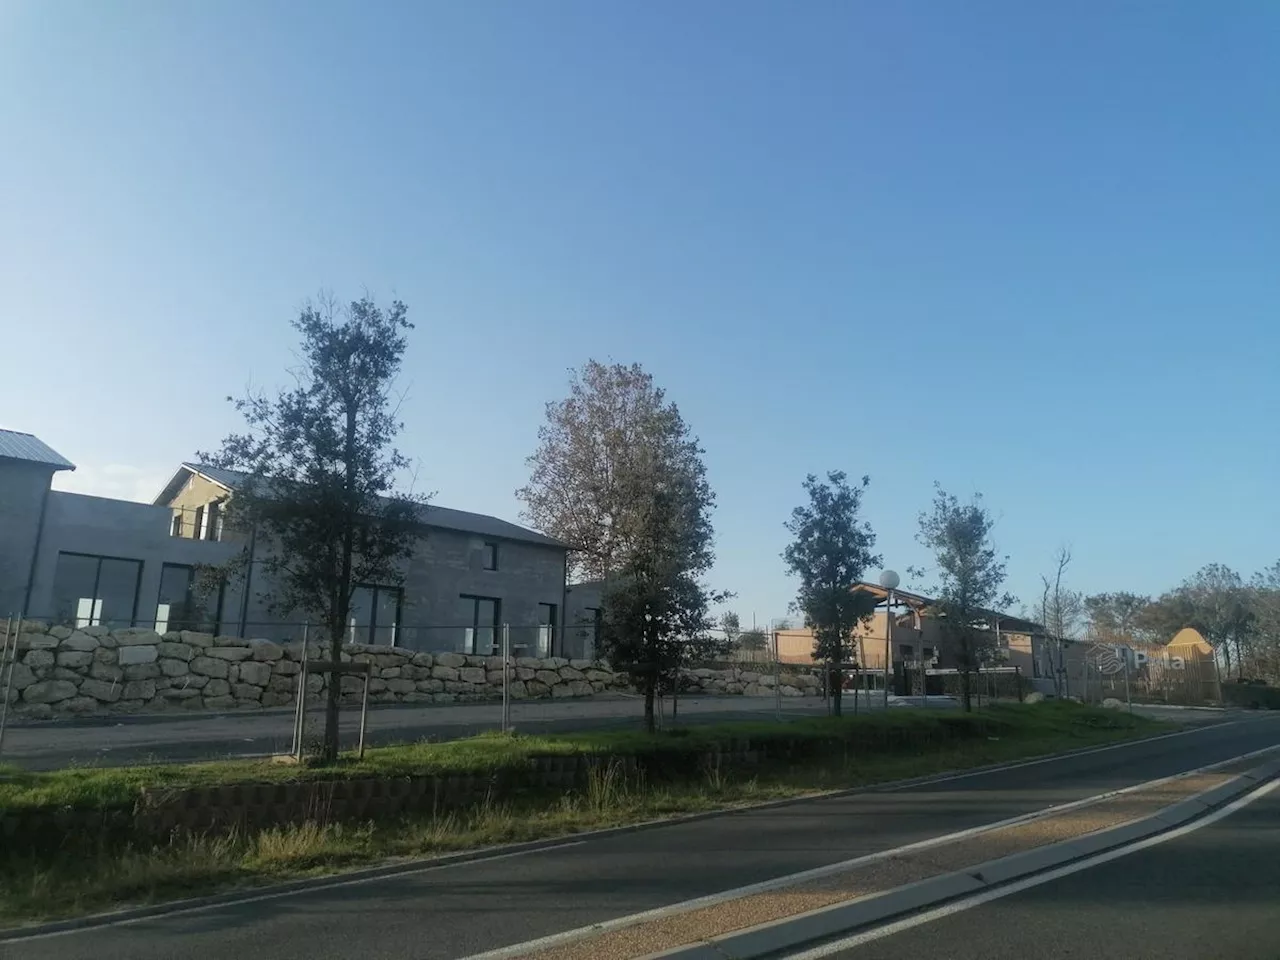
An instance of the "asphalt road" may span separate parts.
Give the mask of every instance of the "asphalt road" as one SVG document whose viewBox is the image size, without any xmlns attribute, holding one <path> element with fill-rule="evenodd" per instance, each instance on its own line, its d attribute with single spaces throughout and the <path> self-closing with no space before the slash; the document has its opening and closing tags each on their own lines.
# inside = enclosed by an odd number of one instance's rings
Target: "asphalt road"
<svg viewBox="0 0 1280 960">
<path fill-rule="evenodd" d="M 1277 960 L 1280 956 L 1280 790 L 1200 830 L 1115 860 L 831 956 L 832 960 L 918 960 L 923 957 L 946 957 L 950 960 L 1066 960 L 1070 958 L 1122 958 L 1126 960 Z"/>
<path fill-rule="evenodd" d="M 218 714 L 165 714 L 61 719 L 47 722 L 10 722 L 0 759 L 32 770 L 60 769 L 69 766 L 108 766 L 142 763 L 180 763 L 288 752 L 292 742 L 293 712 L 289 709 Z M 479 704 L 379 707 L 370 710 L 368 742 L 374 745 L 457 739 L 501 728 L 501 704 Z M 531 700 L 512 703 L 512 722 L 519 731 L 532 734 L 638 727 L 642 717 L 642 701 L 638 697 L 614 695 L 577 700 Z M 775 719 L 775 698 L 722 695 L 681 698 L 678 717 L 680 725 Z M 1144 713 L 1181 722 L 1215 722 L 1223 717 L 1221 711 L 1181 708 L 1138 707 Z M 828 706 L 820 698 L 783 698 L 782 717 L 789 718 L 825 715 Z M 343 743 L 353 747 L 357 739 L 359 712 L 347 708 L 341 718 Z M 318 708 L 309 714 L 308 736 L 322 730 L 323 714 Z M 944 698 L 930 698 L 929 707 L 955 709 L 955 703 Z M 882 700 L 875 695 L 868 705 L 880 710 Z"/>
<path fill-rule="evenodd" d="M 6 733 L 1 760 L 34 770 L 57 769 L 72 765 L 116 765 L 163 762 L 174 763 L 282 753 L 290 750 L 293 724 L 292 709 L 221 714 L 153 715 L 71 719 L 13 725 Z M 501 728 L 501 704 L 488 703 L 441 706 L 399 706 L 370 709 L 368 742 L 373 745 L 462 738 Z M 589 699 L 520 701 L 512 705 L 512 720 L 517 730 L 530 734 L 632 727 L 640 725 L 644 707 L 637 697 L 599 697 Z M 679 706 L 680 725 L 770 719 L 776 715 L 773 697 L 702 696 L 681 699 Z M 827 709 L 820 698 L 788 698 L 783 701 L 783 717 L 824 715 Z M 355 746 L 359 720 L 358 710 L 346 709 L 341 718 L 344 745 Z M 322 730 L 322 711 L 309 712 L 308 738 Z"/>
<path fill-rule="evenodd" d="M 1280 719 L 1261 717 L 1080 755 L 921 785 L 804 802 L 576 841 L 534 853 L 422 870 L 416 874 L 241 903 L 40 939 L 0 944 L 3 960 L 218 960 L 239 955 L 264 960 L 445 960 L 497 948 L 976 826 L 1183 771 L 1280 743 Z"/>
</svg>

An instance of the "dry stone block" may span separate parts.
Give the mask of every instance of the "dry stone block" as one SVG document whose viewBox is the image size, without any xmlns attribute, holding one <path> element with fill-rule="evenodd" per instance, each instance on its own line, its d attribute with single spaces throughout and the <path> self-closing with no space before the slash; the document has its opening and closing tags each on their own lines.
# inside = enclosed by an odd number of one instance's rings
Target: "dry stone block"
<svg viewBox="0 0 1280 960">
<path fill-rule="evenodd" d="M 57 664 L 70 669 L 82 669 L 87 667 L 93 660 L 93 653 L 84 651 L 66 651 L 57 653 Z"/>
<path fill-rule="evenodd" d="M 118 657 L 117 662 L 123 665 L 155 662 L 158 658 L 158 645 L 132 645 L 130 646 L 121 646 L 117 652 Z"/>
<path fill-rule="evenodd" d="M 536 674 L 535 670 L 529 667 L 520 666 L 515 669 L 514 674 L 520 681 L 526 681 L 534 678 Z"/>
<path fill-rule="evenodd" d="M 432 668 L 432 675 L 434 678 L 446 681 L 456 681 L 459 676 L 459 672 L 457 668 L 439 663 Z"/>
<path fill-rule="evenodd" d="M 584 659 L 570 659 L 569 666 L 575 669 L 583 671 L 594 668 L 596 665 L 595 661 Z"/>
<path fill-rule="evenodd" d="M 63 625 L 58 625 L 50 627 L 48 631 L 49 635 L 60 641 L 67 640 L 73 633 L 72 629 Z M 0 632 L 0 636 L 4 636 L 4 632 Z"/>
<path fill-rule="evenodd" d="M 171 677 L 178 677 L 186 675 L 190 672 L 189 664 L 185 660 L 170 658 L 162 658 L 159 662 L 160 671 L 166 676 Z"/>
<path fill-rule="evenodd" d="M 229 682 L 223 679 L 210 679 L 202 691 L 205 696 L 210 697 L 217 697 L 224 696 L 230 693 L 231 687 Z"/>
<path fill-rule="evenodd" d="M 203 697 L 204 708 L 216 710 L 222 710 L 234 708 L 236 704 L 235 698 L 229 695 L 223 695 L 225 696 Z"/>
<path fill-rule="evenodd" d="M 454 694 L 447 692 L 440 692 L 432 694 L 433 702 L 440 703 L 451 703 L 455 702 L 457 698 Z"/>
<path fill-rule="evenodd" d="M 249 641 L 252 658 L 256 661 L 274 662 L 283 658 L 284 650 L 281 645 L 267 639 L 253 639 Z"/>
<path fill-rule="evenodd" d="M 535 674 L 535 679 L 549 687 L 558 686 L 561 682 L 561 677 L 557 672 L 550 670 L 538 670 Z"/>
<path fill-rule="evenodd" d="M 185 662 L 190 662 L 196 653 L 196 648 L 187 643 L 170 641 L 163 641 L 158 645 L 160 657 L 181 660 Z"/>
<path fill-rule="evenodd" d="M 292 677 L 277 674 L 272 676 L 268 684 L 268 690 L 283 694 L 292 694 L 295 690 L 297 686 L 297 681 Z"/>
<path fill-rule="evenodd" d="M 54 703 L 74 697 L 77 693 L 77 688 L 75 684 L 65 680 L 48 680 L 34 683 L 28 686 L 23 692 L 23 700 L 28 703 Z"/>
<path fill-rule="evenodd" d="M 486 672 L 483 666 L 469 666 L 463 668 L 458 671 L 458 678 L 464 682 L 476 684 L 484 684 L 486 681 Z"/>
<path fill-rule="evenodd" d="M 424 668 L 430 668 L 435 665 L 435 660 L 431 653 L 416 653 L 412 655 L 411 662 L 415 667 Z"/>
<path fill-rule="evenodd" d="M 251 661 L 239 663 L 239 679 L 242 683 L 255 685 L 262 688 L 267 685 L 271 676 L 271 669 L 268 663 L 264 662 Z"/>
<path fill-rule="evenodd" d="M 594 692 L 590 683 L 583 680 L 572 680 L 567 684 L 571 695 L 576 697 L 581 696 L 589 696 Z"/>
<path fill-rule="evenodd" d="M 514 699 L 522 699 L 527 698 L 528 692 L 524 682 L 517 680 L 512 680 L 509 686 L 509 695 Z"/>
<path fill-rule="evenodd" d="M 56 659 L 55 654 L 52 650 L 44 649 L 32 649 L 24 655 L 23 660 L 24 664 L 33 669 L 41 669 L 53 667 Z"/>
<path fill-rule="evenodd" d="M 118 662 L 118 651 L 114 648 L 101 647 L 94 652 L 94 658 L 96 662 L 107 664 L 114 664 Z"/>
<path fill-rule="evenodd" d="M 378 675 L 384 679 L 393 679 L 401 677 L 402 668 L 398 666 L 392 667 L 384 667 L 379 670 Z"/>
<path fill-rule="evenodd" d="M 84 680 L 79 689 L 79 693 L 83 696 L 88 696 L 107 703 L 113 703 L 121 698 L 121 684 L 91 678 Z"/>
<path fill-rule="evenodd" d="M 158 663 L 143 663 L 141 664 L 131 664 L 123 668 L 123 677 L 127 680 L 135 680 L 156 679 L 161 675 Z"/>
<path fill-rule="evenodd" d="M 45 719 L 50 719 L 53 715 L 53 710 L 51 705 L 43 702 L 37 703 L 24 702 L 19 704 L 15 707 L 15 711 L 25 717 L 38 720 Z"/>
<path fill-rule="evenodd" d="M 560 684 L 551 688 L 552 698 L 570 698 L 574 695 L 569 684 Z"/>
<path fill-rule="evenodd" d="M 446 652 L 435 655 L 435 663 L 436 667 L 454 668 L 454 669 L 466 666 L 467 662 L 467 658 L 463 655 L 455 653 Z"/>
<path fill-rule="evenodd" d="M 560 677 L 565 680 L 572 681 L 580 681 L 584 679 L 584 675 L 581 671 L 571 667 L 563 667 L 558 672 Z"/>
<path fill-rule="evenodd" d="M 439 679 L 432 678 L 430 679 L 424 679 L 417 681 L 416 688 L 425 693 L 436 693 L 441 692 L 444 688 L 444 682 Z"/>
<path fill-rule="evenodd" d="M 387 681 L 387 689 L 395 693 L 402 694 L 412 692 L 416 689 L 416 685 L 414 681 L 400 678 L 395 678 Z"/>
<path fill-rule="evenodd" d="M 190 631 L 180 631 L 181 641 L 195 647 L 202 648 L 208 648 L 213 646 L 214 637 L 210 634 Z"/>
<path fill-rule="evenodd" d="M 55 637 L 43 634 L 35 634 L 23 632 L 18 636 L 17 645 L 19 649 L 36 650 L 54 650 L 60 645 L 60 641 Z"/>
<path fill-rule="evenodd" d="M 89 672 L 90 677 L 100 680 L 111 682 L 123 679 L 123 670 L 119 667 L 112 663 L 104 663 L 96 660 L 90 667 Z"/>
<path fill-rule="evenodd" d="M 21 663 L 11 665 L 9 682 L 11 690 L 20 691 L 36 682 L 36 677 L 33 671 L 27 666 Z"/>
<path fill-rule="evenodd" d="M 153 630 L 138 628 L 127 628 L 112 632 L 112 636 L 118 647 L 123 648 L 134 646 L 157 646 L 161 641 L 160 636 Z"/>
<path fill-rule="evenodd" d="M 234 685 L 232 689 L 237 700 L 244 701 L 258 701 L 261 699 L 263 692 L 262 688 L 246 683 L 239 683 Z"/>
<path fill-rule="evenodd" d="M 247 659 L 252 655 L 252 651 L 248 647 L 230 646 L 215 646 L 208 648 L 205 652 L 206 656 L 228 661 L 239 661 Z"/>
<path fill-rule="evenodd" d="M 74 632 L 61 641 L 60 650 L 83 651 L 91 652 L 96 650 L 102 645 L 98 638 L 90 636 L 82 632 Z"/>
<path fill-rule="evenodd" d="M 525 682 L 526 688 L 531 697 L 539 697 L 546 696 L 551 689 L 548 685 L 537 679 L 532 679 Z"/>
<path fill-rule="evenodd" d="M 300 664 L 289 660 L 282 660 L 271 664 L 273 673 L 280 676 L 296 676 L 301 670 Z"/>
<path fill-rule="evenodd" d="M 201 691 L 191 687 L 176 687 L 162 691 L 161 696 L 166 700 L 186 700 L 201 696 Z"/>
<path fill-rule="evenodd" d="M 125 682 L 121 694 L 121 699 L 128 700 L 140 699 L 149 700 L 156 696 L 156 686 L 154 680 L 135 680 Z"/>
<path fill-rule="evenodd" d="M 190 663 L 191 672 L 215 678 L 226 679 L 229 674 L 229 663 L 225 660 L 204 656 L 197 656 Z"/>
</svg>

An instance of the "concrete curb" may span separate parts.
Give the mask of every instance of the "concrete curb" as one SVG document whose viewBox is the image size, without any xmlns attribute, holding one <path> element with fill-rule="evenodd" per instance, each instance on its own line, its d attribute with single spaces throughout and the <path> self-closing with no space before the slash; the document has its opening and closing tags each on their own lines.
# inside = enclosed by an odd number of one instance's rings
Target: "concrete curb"
<svg viewBox="0 0 1280 960">
<path fill-rule="evenodd" d="M 1280 775 L 1280 760 L 1272 760 L 1219 786 L 1172 805 L 1144 819 L 991 861 L 977 866 L 931 878 L 848 903 L 836 905 L 695 944 L 651 955 L 643 960 L 752 960 L 791 951 L 856 930 L 988 889 L 1142 840 L 1189 822 L 1251 790 L 1260 783 Z"/>
<path fill-rule="evenodd" d="M 239 889 L 216 894 L 123 909 L 39 924 L 0 929 L 0 943 L 138 921 L 165 915 L 218 907 L 254 898 L 280 897 L 334 887 L 381 880 L 481 861 L 544 851 L 658 828 L 818 801 L 873 793 L 897 791 L 963 777 L 977 776 L 1183 736 L 1223 725 L 1213 724 L 1193 727 L 1057 753 L 1042 754 L 1018 760 L 942 772 L 929 775 L 668 818 L 514 844 L 502 845 L 435 857 L 425 857 L 318 877 Z M 1227 720 L 1227 724 L 1247 721 Z M 715 960 L 726 960 L 722 954 Z"/>
</svg>

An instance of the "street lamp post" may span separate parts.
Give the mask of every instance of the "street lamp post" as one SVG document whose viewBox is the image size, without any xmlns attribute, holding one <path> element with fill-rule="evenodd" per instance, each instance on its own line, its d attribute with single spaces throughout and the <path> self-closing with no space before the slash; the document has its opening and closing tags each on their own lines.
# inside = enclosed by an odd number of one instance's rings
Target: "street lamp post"
<svg viewBox="0 0 1280 960">
<path fill-rule="evenodd" d="M 886 570 L 881 573 L 879 580 L 881 586 L 886 589 L 886 629 L 883 686 L 883 703 L 887 710 L 889 699 L 890 658 L 891 650 L 893 592 L 898 586 L 900 582 L 899 574 L 892 570 Z"/>
</svg>

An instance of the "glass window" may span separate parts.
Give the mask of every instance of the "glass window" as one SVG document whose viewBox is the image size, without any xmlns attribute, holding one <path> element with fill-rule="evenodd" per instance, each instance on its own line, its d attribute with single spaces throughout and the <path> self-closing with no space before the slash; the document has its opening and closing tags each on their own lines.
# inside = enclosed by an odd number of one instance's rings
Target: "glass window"
<svg viewBox="0 0 1280 960">
<path fill-rule="evenodd" d="M 137 599 L 142 563 L 136 560 L 67 553 L 60 553 L 55 571 L 54 590 L 54 613 L 59 622 L 72 623 L 76 626 L 103 625 L 114 627 L 132 626 L 135 620 Z"/>
<path fill-rule="evenodd" d="M 536 655 L 540 657 L 547 657 L 551 655 L 554 642 L 557 623 L 557 608 L 556 604 L 541 603 L 538 605 L 539 611 L 538 650 Z"/>
<path fill-rule="evenodd" d="M 500 599 L 467 595 L 461 595 L 465 608 L 469 606 L 470 625 L 464 626 L 463 650 L 468 653 L 484 655 L 497 654 L 498 632 L 501 604 Z"/>
<path fill-rule="evenodd" d="M 358 585 L 353 592 L 348 615 L 348 640 L 353 643 L 395 646 L 397 642 L 403 591 L 398 587 L 374 585 Z"/>
<path fill-rule="evenodd" d="M 203 616 L 193 596 L 194 568 L 186 565 L 163 564 L 155 620 L 155 629 L 159 634 L 170 630 L 194 630 L 200 627 Z"/>
<path fill-rule="evenodd" d="M 483 546 L 483 569 L 489 571 L 496 571 L 498 568 L 498 544 L 495 542 L 485 542 Z"/>
</svg>

